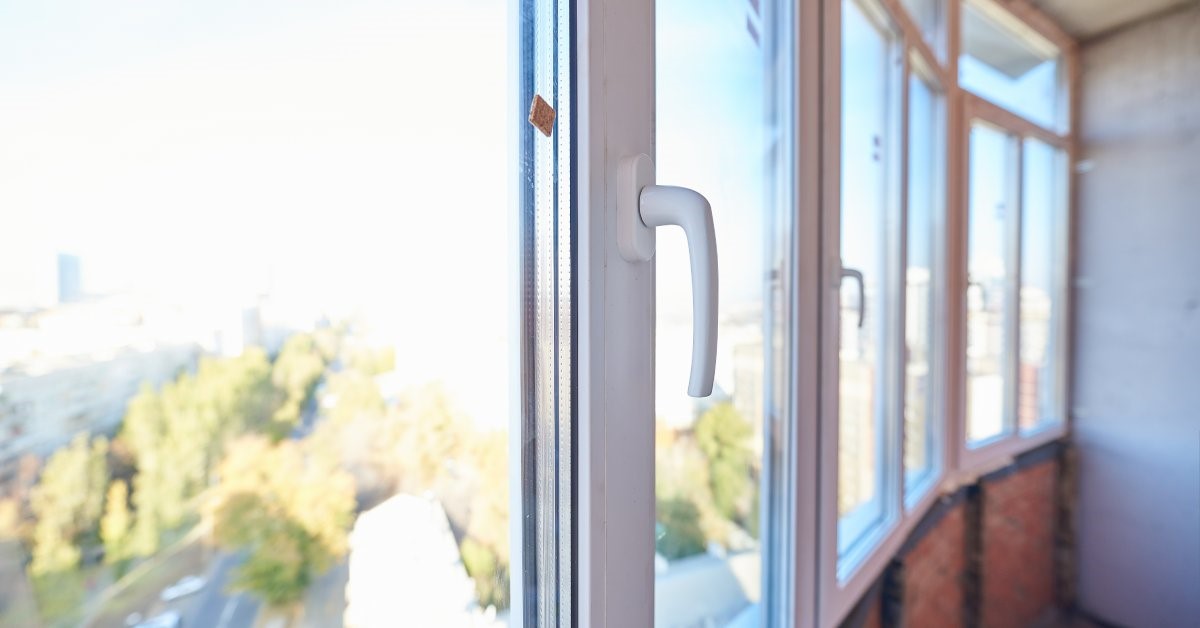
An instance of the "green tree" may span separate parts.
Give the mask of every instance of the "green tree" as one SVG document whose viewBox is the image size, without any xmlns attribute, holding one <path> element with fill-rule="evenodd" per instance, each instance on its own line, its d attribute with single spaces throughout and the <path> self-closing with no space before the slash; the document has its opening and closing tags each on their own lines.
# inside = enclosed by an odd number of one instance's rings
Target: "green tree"
<svg viewBox="0 0 1200 628">
<path fill-rule="evenodd" d="M 110 564 L 121 564 L 129 557 L 130 539 L 133 523 L 133 517 L 129 509 L 128 498 L 128 484 L 123 480 L 115 480 L 110 484 L 107 495 L 105 511 L 100 523 L 100 537 L 105 547 L 105 561 Z"/>
<path fill-rule="evenodd" d="M 340 355 L 342 342 L 347 330 L 343 328 L 321 327 L 312 332 L 311 336 L 319 353 L 326 364 L 333 362 Z"/>
<path fill-rule="evenodd" d="M 344 426 L 357 421 L 370 420 L 380 417 L 385 413 L 386 405 L 378 386 L 370 377 L 357 371 L 350 370 L 331 376 L 329 391 L 337 398 L 330 417 L 333 423 Z"/>
<path fill-rule="evenodd" d="M 185 510 L 184 463 L 176 465 L 174 457 L 179 447 L 175 445 L 175 434 L 181 426 L 172 426 L 168 419 L 162 396 L 148 385 L 143 385 L 138 394 L 131 399 L 124 419 L 120 438 L 133 454 L 137 471 L 133 479 L 133 503 L 137 511 L 129 551 L 134 555 L 147 556 L 158 550 L 159 537 L 164 529 L 182 520 Z M 202 448 L 205 443 L 195 443 Z"/>
<path fill-rule="evenodd" d="M 351 369 L 355 370 L 369 376 L 377 375 L 389 372 L 395 369 L 395 358 L 394 347 L 384 347 L 379 349 L 365 348 L 360 348 L 351 352 L 349 361 Z"/>
<path fill-rule="evenodd" d="M 215 467 L 223 457 L 223 448 L 228 441 L 248 431 L 272 430 L 271 420 L 279 402 L 280 392 L 272 383 L 273 367 L 265 352 L 253 346 L 235 358 L 202 361 L 195 379 L 202 394 L 198 396 L 201 407 L 208 406 L 207 416 L 212 422 L 207 431 L 207 462 L 209 470 Z"/>
<path fill-rule="evenodd" d="M 7 540 L 16 540 L 32 544 L 33 517 L 29 506 L 30 496 L 41 474 L 42 460 L 33 454 L 28 453 L 23 455 L 17 460 L 15 476 L 6 483 L 7 495 L 0 499 L 0 542 Z"/>
<path fill-rule="evenodd" d="M 674 560 L 702 553 L 706 550 L 706 536 L 700 526 L 701 514 L 695 503 L 684 498 L 677 497 L 656 500 L 656 552 L 669 560 Z"/>
<path fill-rule="evenodd" d="M 326 450 L 338 451 L 344 466 L 360 477 L 379 485 L 359 487 L 380 489 L 388 494 L 398 491 L 416 493 L 435 489 L 438 481 L 446 476 L 446 467 L 469 456 L 475 434 L 471 423 L 454 408 L 444 390 L 439 385 L 429 385 L 405 392 L 396 407 L 387 407 L 373 378 L 351 369 L 331 377 L 330 388 L 336 400 L 330 419 L 314 436 Z"/>
<path fill-rule="evenodd" d="M 401 400 L 398 419 L 402 426 L 401 437 L 394 451 L 398 454 L 403 454 L 400 484 L 401 489 L 410 492 L 416 492 L 433 489 L 438 479 L 444 476 L 447 465 L 462 458 L 469 447 L 472 428 L 468 419 L 457 411 L 443 387 L 433 384 L 412 391 Z"/>
<path fill-rule="evenodd" d="M 86 434 L 78 434 L 69 445 L 52 454 L 31 496 L 31 507 L 36 521 L 34 529 L 31 573 L 36 576 L 70 570 L 77 566 L 81 555 L 79 545 L 84 536 L 93 532 L 103 509 L 104 494 L 108 481 L 106 458 L 108 443 L 104 436 L 89 440 Z"/>
<path fill-rule="evenodd" d="M 21 506 L 17 499 L 10 497 L 0 498 L 0 542 L 20 539 L 22 535 Z"/>
<path fill-rule="evenodd" d="M 692 430 L 676 430 L 660 422 L 656 426 L 655 455 L 655 491 L 660 504 L 674 499 L 690 503 L 695 509 L 698 527 L 702 535 L 701 545 L 705 546 L 712 541 L 726 543 L 734 524 L 717 509 L 713 499 L 709 460 L 698 446 Z M 677 512 L 671 517 L 658 519 L 660 526 L 665 522 L 674 527 L 683 524 Z"/>
<path fill-rule="evenodd" d="M 130 401 L 121 431 L 122 450 L 131 454 L 136 470 L 132 488 L 136 515 L 129 548 L 132 555 L 148 555 L 157 550 L 161 534 L 184 523 L 194 510 L 190 502 L 210 485 L 215 468 L 231 440 L 249 430 L 270 430 L 279 393 L 272 384 L 272 367 L 264 351 L 254 348 L 235 358 L 201 360 L 194 374 L 184 373 L 157 392 L 147 385 Z"/>
<path fill-rule="evenodd" d="M 389 446 L 395 442 L 397 426 L 390 418 L 378 387 L 372 379 L 350 369 L 330 375 L 328 386 L 330 397 L 336 399 L 327 419 L 318 423 L 315 430 L 305 441 L 311 449 L 331 459 L 340 461 L 340 466 L 355 476 L 357 489 L 366 501 L 395 492 L 394 470 L 399 464 L 398 456 Z"/>
<path fill-rule="evenodd" d="M 134 501 L 136 506 L 134 524 L 130 537 L 129 550 L 131 556 L 149 556 L 155 553 L 158 549 L 163 527 L 155 510 L 147 505 L 148 500 L 146 491 L 138 485 L 138 480 L 144 477 L 140 474 L 135 479 Z"/>
<path fill-rule="evenodd" d="M 233 444 L 219 469 L 220 483 L 215 487 L 208 510 L 217 543 L 227 549 L 247 552 L 247 558 L 236 574 L 233 586 L 253 593 L 272 606 L 286 606 L 299 601 L 312 580 L 346 554 L 348 528 L 352 522 L 355 505 L 355 488 L 353 478 L 328 457 L 309 451 L 295 441 L 272 442 L 260 436 L 248 436 Z"/>
<path fill-rule="evenodd" d="M 694 431 L 697 444 L 708 460 L 709 478 L 713 499 L 717 509 L 725 517 L 732 520 L 746 513 L 750 507 L 746 502 L 753 484 L 751 460 L 752 456 L 748 441 L 752 433 L 752 426 L 742 418 L 730 403 L 722 402 L 713 406 L 705 412 L 697 422 Z"/>
<path fill-rule="evenodd" d="M 499 610 L 509 609 L 509 543 L 508 534 L 509 506 L 507 433 L 495 431 L 471 434 L 469 452 L 463 459 L 474 476 L 474 489 L 469 501 L 469 522 L 460 549 L 464 563 L 475 584 L 477 598 L 481 604 L 494 606 Z"/>
<path fill-rule="evenodd" d="M 656 551 L 671 561 L 704 552 L 710 541 L 722 542 L 728 537 L 730 523 L 717 510 L 713 502 L 707 457 L 699 449 L 691 434 L 675 430 L 659 422 L 656 426 L 655 454 L 656 530 Z"/>
<path fill-rule="evenodd" d="M 472 538 L 467 536 L 460 545 L 460 553 L 465 568 L 475 584 L 477 598 L 481 606 L 493 606 L 500 610 L 509 608 L 509 583 L 507 565 L 501 562 L 493 550 Z"/>
<path fill-rule="evenodd" d="M 288 338 L 275 360 L 272 370 L 272 382 L 281 395 L 282 401 L 272 416 L 276 428 L 286 430 L 297 425 L 304 407 L 309 401 L 316 385 L 325 369 L 325 363 L 320 349 L 311 335 L 297 334 Z"/>
<path fill-rule="evenodd" d="M 54 571 L 30 577 L 33 595 L 41 621 L 40 625 L 51 626 L 77 626 L 83 624 L 81 616 L 85 605 L 86 595 L 87 574 L 79 570 Z"/>
</svg>

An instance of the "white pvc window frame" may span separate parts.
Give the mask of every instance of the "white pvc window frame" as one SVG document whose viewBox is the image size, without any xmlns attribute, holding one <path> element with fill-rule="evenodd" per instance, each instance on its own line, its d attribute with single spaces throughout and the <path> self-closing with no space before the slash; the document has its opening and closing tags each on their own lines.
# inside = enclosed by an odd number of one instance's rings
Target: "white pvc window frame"
<svg viewBox="0 0 1200 628">
<path fill-rule="evenodd" d="M 1046 61 L 1054 60 L 1056 69 L 1053 78 L 1055 90 L 1048 114 L 1050 118 L 1048 123 L 1034 122 L 1029 115 L 1017 113 L 1011 104 L 1004 108 L 1054 133 L 1066 135 L 1070 121 L 1070 101 L 1068 85 L 1069 68 L 1065 58 L 1067 49 L 1074 49 L 1074 43 L 1060 32 L 1040 14 L 1029 11 L 1017 11 L 1028 7 L 1004 3 L 999 0 L 954 0 L 962 3 L 959 10 L 960 19 L 968 11 L 990 24 L 992 28 L 1002 32 L 1016 45 L 1021 45 L 1030 51 L 1034 51 Z M 964 92 L 976 94 L 970 86 L 962 85 Z M 965 50 L 965 44 L 960 39 L 958 47 L 960 51 Z M 979 98 L 990 99 L 988 94 L 978 93 Z M 991 96 L 999 98 L 1004 95 L 994 91 Z M 1048 27 L 1052 27 L 1050 33 L 1045 32 Z M 962 26 L 961 22 L 957 25 L 960 31 Z"/>
<path fill-rule="evenodd" d="M 867 545 L 849 573 L 839 573 L 837 547 L 837 441 L 838 415 L 836 411 L 837 383 L 837 293 L 828 287 L 839 285 L 831 270 L 840 269 L 836 228 L 838 207 L 840 128 L 840 0 L 821 0 L 824 19 L 821 32 L 823 53 L 822 100 L 821 206 L 824 212 L 822 243 L 822 339 L 819 487 L 818 516 L 817 627 L 829 628 L 839 625 L 881 575 L 912 530 L 940 495 L 1010 462 L 1015 455 L 1064 436 L 1069 432 L 1069 336 L 1063 331 L 1059 345 L 1057 383 L 1063 421 L 1028 431 L 1015 430 L 982 446 L 967 447 L 965 417 L 967 138 L 972 121 L 981 119 L 1009 130 L 1020 138 L 1036 138 L 1064 151 L 1071 165 L 1077 156 L 1074 129 L 1078 115 L 1078 57 L 1076 44 L 1047 17 L 1026 3 L 1005 5 L 1012 17 L 1058 46 L 1062 54 L 1064 126 L 1061 131 L 1043 127 L 961 89 L 957 81 L 962 3 L 970 0 L 946 0 L 945 41 L 927 41 L 900 0 L 870 0 L 901 28 L 907 50 L 906 77 L 915 67 L 943 88 L 945 133 L 945 213 L 935 218 L 945 239 L 935 245 L 944 263 L 938 265 L 937 328 L 943 331 L 934 339 L 940 370 L 935 396 L 938 454 L 926 488 L 898 501 L 904 505 L 885 516 L 885 522 L 861 542 Z M 1058 284 L 1059 325 L 1066 327 L 1073 311 L 1067 279 L 1073 266 L 1072 219 L 1074 199 L 1070 172 L 1064 174 L 1068 188 L 1066 215 L 1061 217 L 1064 259 Z M 902 461 L 902 440 L 895 439 L 887 445 L 897 449 L 892 458 Z M 907 184 L 908 135 L 903 148 Z M 902 462 L 889 471 L 903 477 Z M 1014 357 L 1019 339 L 1014 335 L 1010 342 Z M 906 92 L 904 117 L 907 134 L 908 101 Z M 890 483 L 903 490 L 903 479 Z"/>
<path fill-rule="evenodd" d="M 945 353 L 949 343 L 942 338 L 932 338 L 939 366 L 931 399 L 935 449 L 932 453 L 931 471 L 906 495 L 903 464 L 903 441 L 904 305 L 905 228 L 907 221 L 909 76 L 915 74 L 938 92 L 942 103 L 942 164 L 948 163 L 950 130 L 947 112 L 949 108 L 949 72 L 898 0 L 861 0 L 864 11 L 890 23 L 904 64 L 900 75 L 899 186 L 890 192 L 901 209 L 893 218 L 900 232 L 891 234 L 900 253 L 893 258 L 895 270 L 886 280 L 893 285 L 886 293 L 896 301 L 883 306 L 889 311 L 889 351 L 880 374 L 891 382 L 887 388 L 883 447 L 884 471 L 877 484 L 884 507 L 881 519 L 857 540 L 851 552 L 838 556 L 838 527 L 838 378 L 840 253 L 839 249 L 841 113 L 841 0 L 825 0 L 823 32 L 825 60 L 824 95 L 823 207 L 825 212 L 823 242 L 827 287 L 821 295 L 824 306 L 822 385 L 820 497 L 818 512 L 820 516 L 817 626 L 835 626 L 845 617 L 876 580 L 913 527 L 939 494 L 933 489 L 945 475 Z M 939 262 L 935 283 L 935 321 L 944 321 L 942 290 L 947 264 Z M 937 261 L 946 260 L 946 237 L 933 242 Z M 940 232 L 945 233 L 945 212 L 935 212 L 934 222 Z"/>
<path fill-rule="evenodd" d="M 902 351 L 903 314 L 895 305 L 900 286 L 899 231 L 903 208 L 905 148 L 903 130 L 906 125 L 906 91 L 903 35 L 881 6 L 869 1 L 845 0 L 856 5 L 883 46 L 882 70 L 884 105 L 882 112 L 882 142 L 876 145 L 876 160 L 880 162 L 881 205 L 869 209 L 880 236 L 875 254 L 880 260 L 876 267 L 859 269 L 860 295 L 868 294 L 870 284 L 878 296 L 869 306 L 864 302 L 858 303 L 858 313 L 875 334 L 871 338 L 876 354 L 874 362 L 878 370 L 870 381 L 872 400 L 868 422 L 874 426 L 873 461 L 874 495 L 845 514 L 840 513 L 840 481 L 829 491 L 836 497 L 832 505 L 822 503 L 823 528 L 836 531 L 830 544 L 836 547 L 839 578 L 853 571 L 871 550 L 875 540 L 893 524 L 898 505 L 895 499 L 897 475 L 890 472 L 896 463 L 898 435 L 896 418 L 900 410 L 896 366 Z M 830 373 L 823 397 L 825 421 L 836 421 L 838 429 L 825 431 L 822 438 L 834 440 L 831 447 L 840 469 L 841 387 L 841 349 L 846 315 L 840 304 L 846 269 L 842 244 L 847 234 L 842 232 L 842 190 L 860 173 L 841 173 L 834 188 L 829 188 L 826 198 L 827 218 L 825 224 L 831 282 L 825 336 L 829 342 L 825 372 Z M 837 154 L 828 153 L 826 164 L 843 164 L 840 137 Z M 838 100 L 840 116 L 842 91 L 839 86 Z"/>
<path fill-rule="evenodd" d="M 654 606 L 653 529 L 655 519 L 654 472 L 654 324 L 653 265 L 625 263 L 616 244 L 617 174 L 622 157 L 640 154 L 653 155 L 653 96 L 655 83 L 653 57 L 654 6 L 649 0 L 582 0 L 576 4 L 576 163 L 579 308 L 577 358 L 578 439 L 577 489 L 576 626 L 651 626 Z"/>
<path fill-rule="evenodd" d="M 937 218 L 945 239 L 935 245 L 945 261 L 937 271 L 944 291 L 936 313 L 944 332 L 934 343 L 943 377 L 935 395 L 939 447 L 928 488 L 905 500 L 900 439 L 893 439 L 896 478 L 889 489 L 895 514 L 865 542 L 866 551 L 850 573 L 838 574 L 836 544 L 837 412 L 829 412 L 828 401 L 836 392 L 836 362 L 830 370 L 831 320 L 836 324 L 837 249 L 829 235 L 831 193 L 838 186 L 840 0 L 812 0 L 799 3 L 794 22 L 797 52 L 795 90 L 796 167 L 795 272 L 791 337 L 794 384 L 790 400 L 795 421 L 788 446 L 794 448 L 787 479 L 793 482 L 791 546 L 786 549 L 794 563 L 788 609 L 794 626 L 836 627 L 877 580 L 909 534 L 941 494 L 987 470 L 1005 464 L 1015 454 L 1063 435 L 1067 424 L 968 451 L 963 442 L 965 318 L 965 134 L 973 115 L 995 115 L 1011 123 L 1013 115 L 961 92 L 956 81 L 961 0 L 946 0 L 946 42 L 926 42 L 899 0 L 871 0 L 892 19 L 902 35 L 906 65 L 920 66 L 924 76 L 942 87 L 945 100 L 945 213 Z M 576 129 L 575 161 L 578 253 L 577 379 L 578 439 L 573 622 L 590 626 L 649 626 L 653 623 L 654 586 L 652 529 L 654 520 L 653 453 L 653 354 L 653 328 L 643 316 L 653 305 L 652 272 L 623 263 L 615 244 L 615 183 L 618 160 L 627 154 L 652 153 L 654 128 L 653 0 L 577 0 L 575 25 Z M 1072 77 L 1077 74 L 1073 43 L 1035 9 L 1017 7 L 1018 17 L 1060 45 Z M 1022 123 L 1018 129 L 1075 153 L 1072 137 Z M 1062 295 L 1065 321 L 1071 316 L 1068 295 Z M 893 418 L 899 427 L 904 417 L 898 407 Z M 907 127 L 907 92 L 901 117 Z"/>
<path fill-rule="evenodd" d="M 653 0 L 580 0 L 576 3 L 575 56 L 577 142 L 575 149 L 578 255 L 576 278 L 578 289 L 577 385 L 578 421 L 575 582 L 575 626 L 651 627 L 654 613 L 654 386 L 653 263 L 630 264 L 621 257 L 616 240 L 616 178 L 621 158 L 642 153 L 653 156 L 655 72 L 654 63 L 655 6 Z M 810 295 L 816 286 L 819 129 L 819 63 L 817 2 L 806 2 L 787 14 L 793 45 L 799 47 L 791 92 L 776 95 L 792 102 L 798 211 L 788 227 L 794 278 L 786 291 L 789 332 L 785 334 L 791 377 L 787 412 L 792 429 L 785 430 L 779 482 L 789 498 L 781 500 L 782 518 L 772 520 L 779 550 L 788 555 L 775 563 L 792 571 L 783 578 L 763 581 L 766 604 L 762 616 L 776 626 L 811 626 L 815 613 L 815 487 L 817 307 Z"/>
<path fill-rule="evenodd" d="M 1053 243 L 1065 254 L 1059 263 L 1055 306 L 1061 309 L 1057 320 L 1059 344 L 1056 348 L 1056 373 L 1057 421 L 1041 424 L 1023 431 L 1018 424 L 1019 382 L 1021 251 L 1024 186 L 1025 140 L 1036 139 L 1068 155 L 1068 164 L 1072 161 L 1072 138 L 1041 126 L 969 92 L 963 92 L 964 141 L 969 143 L 969 129 L 975 125 L 987 125 L 1014 138 L 1014 151 L 1017 170 L 1013 202 L 1017 205 L 1009 214 L 1006 224 L 1006 246 L 1009 251 L 1008 271 L 1011 275 L 1006 287 L 1006 333 L 1004 350 L 1007 364 L 1003 422 L 1004 432 L 977 444 L 966 438 L 966 406 L 962 407 L 962 436 L 957 442 L 960 474 L 979 474 L 1005 464 L 1021 452 L 1065 436 L 1069 432 L 1068 395 L 1065 376 L 1070 370 L 1067 336 L 1071 294 L 1067 288 L 1070 256 L 1071 211 L 1070 192 L 1066 194 L 1066 202 L 1055 219 L 1066 225 L 1059 231 L 1060 241 Z M 1069 167 L 1064 164 L 1059 174 L 1071 189 Z M 964 154 L 964 166 L 969 168 L 969 149 Z M 964 182 L 964 197 L 969 195 L 969 190 Z M 961 302 L 964 313 L 966 307 L 964 294 Z"/>
<path fill-rule="evenodd" d="M 948 155 L 948 92 L 939 71 L 923 53 L 910 47 L 906 65 L 906 85 L 904 142 L 906 153 L 904 157 L 904 192 L 902 226 L 902 266 L 907 270 L 909 257 L 908 244 L 911 212 L 909 186 L 912 180 L 911 143 L 911 86 L 913 80 L 921 82 L 932 96 L 934 128 L 941 128 L 930 167 L 933 175 L 932 240 L 931 313 L 930 348 L 930 388 L 927 413 L 928 429 L 928 468 L 910 481 L 907 467 L 902 467 L 903 500 L 905 511 L 913 511 L 934 487 L 945 469 L 944 449 L 946 445 L 946 383 L 948 379 L 945 354 L 947 344 L 946 329 L 947 284 L 945 280 L 947 264 Z M 903 461 L 907 433 L 904 428 L 905 412 L 907 408 L 907 379 L 900 384 L 901 428 L 901 457 Z M 906 318 L 908 310 L 907 290 L 903 291 L 905 301 L 900 311 Z M 902 353 L 901 362 L 903 377 L 907 378 L 907 361 Z M 905 337 L 908 329 L 907 319 L 902 319 Z"/>
</svg>

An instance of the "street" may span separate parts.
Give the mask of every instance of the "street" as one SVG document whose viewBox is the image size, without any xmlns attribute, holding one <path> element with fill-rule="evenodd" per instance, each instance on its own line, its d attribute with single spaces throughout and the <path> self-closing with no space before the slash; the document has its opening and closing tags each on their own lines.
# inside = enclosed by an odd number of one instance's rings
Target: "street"
<svg viewBox="0 0 1200 628">
<path fill-rule="evenodd" d="M 204 589 L 195 595 L 180 601 L 186 604 L 180 610 L 183 616 L 183 625 L 187 627 L 240 628 L 249 628 L 253 625 L 259 610 L 260 602 L 252 596 L 244 593 L 229 594 L 227 590 L 233 570 L 242 562 L 240 555 L 221 553 L 211 566 L 207 575 L 208 581 Z"/>
</svg>

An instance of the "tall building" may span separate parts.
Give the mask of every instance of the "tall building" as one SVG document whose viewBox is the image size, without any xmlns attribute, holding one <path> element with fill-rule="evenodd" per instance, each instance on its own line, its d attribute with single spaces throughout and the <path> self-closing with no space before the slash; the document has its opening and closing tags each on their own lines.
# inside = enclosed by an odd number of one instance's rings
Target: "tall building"
<svg viewBox="0 0 1200 628">
<path fill-rule="evenodd" d="M 59 253 L 57 257 L 58 293 L 58 303 L 65 303 L 77 302 L 83 298 L 81 263 L 79 256 L 66 253 Z"/>
</svg>

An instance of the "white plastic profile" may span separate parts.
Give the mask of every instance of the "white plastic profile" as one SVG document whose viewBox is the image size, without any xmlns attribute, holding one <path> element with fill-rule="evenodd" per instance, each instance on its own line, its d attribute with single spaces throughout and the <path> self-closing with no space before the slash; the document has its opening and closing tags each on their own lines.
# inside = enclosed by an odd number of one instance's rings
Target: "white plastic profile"
<svg viewBox="0 0 1200 628">
<path fill-rule="evenodd" d="M 704 196 L 689 188 L 653 185 L 653 164 L 649 157 L 643 154 L 623 161 L 619 170 L 618 229 L 618 243 L 623 257 L 632 263 L 652 260 L 655 250 L 654 229 L 661 226 L 675 225 L 683 229 L 688 244 L 693 300 L 693 345 L 688 394 L 693 397 L 706 397 L 711 395 L 714 383 L 717 338 L 718 268 L 715 232 L 710 204 Z"/>
</svg>

